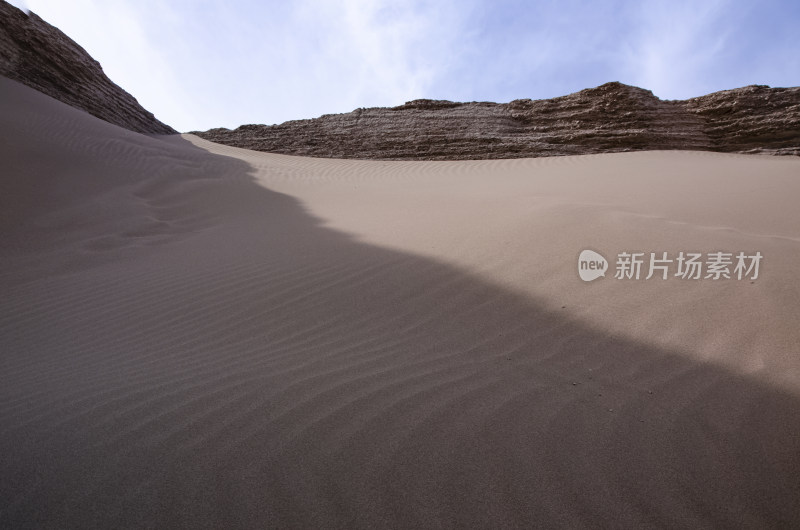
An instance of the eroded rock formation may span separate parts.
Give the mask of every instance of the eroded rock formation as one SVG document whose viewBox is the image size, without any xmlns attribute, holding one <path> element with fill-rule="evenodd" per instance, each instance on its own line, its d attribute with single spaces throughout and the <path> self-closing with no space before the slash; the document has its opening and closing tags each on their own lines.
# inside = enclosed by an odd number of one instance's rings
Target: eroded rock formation
<svg viewBox="0 0 800 530">
<path fill-rule="evenodd" d="M 0 74 L 29 86 L 58 100 L 87 112 L 103 120 L 137 132 L 157 134 L 175 134 L 175 130 L 159 121 L 139 104 L 135 98 L 114 83 L 106 76 L 101 67 L 86 51 L 57 28 L 52 26 L 33 13 L 27 14 L 4 1 L 0 0 Z"/>
<path fill-rule="evenodd" d="M 719 92 L 683 101 L 662 101 L 648 90 L 613 82 L 565 96 L 544 100 L 516 100 L 506 104 L 416 100 L 397 107 L 357 109 L 347 114 L 326 115 L 316 119 L 292 121 L 277 125 L 244 125 L 234 130 L 221 128 L 194 133 L 211 141 L 255 150 L 316 157 L 432 160 L 505 158 L 661 149 L 682 149 L 733 152 L 766 152 L 778 154 L 800 154 L 800 88 L 771 88 L 764 86 L 751 86 Z"/>
<path fill-rule="evenodd" d="M 315 157 L 437 160 L 529 157 L 657 149 L 682 149 L 800 155 L 800 88 L 774 88 L 758 85 L 723 91 L 683 101 L 662 101 L 647 90 L 614 82 L 565 96 L 544 100 L 522 99 L 503 104 L 483 102 L 457 103 L 449 101 L 417 100 L 392 108 L 361 108 L 345 114 L 326 115 L 316 119 L 292 121 L 277 125 L 244 125 L 234 130 L 221 128 L 194 133 L 211 141 L 255 150 Z M 170 134 L 176 131 L 161 122 L 106 76 L 99 64 L 65 34 L 32 13 L 28 14 L 0 0 L 0 74 L 25 84 L 106 121 L 141 133 Z"/>
</svg>

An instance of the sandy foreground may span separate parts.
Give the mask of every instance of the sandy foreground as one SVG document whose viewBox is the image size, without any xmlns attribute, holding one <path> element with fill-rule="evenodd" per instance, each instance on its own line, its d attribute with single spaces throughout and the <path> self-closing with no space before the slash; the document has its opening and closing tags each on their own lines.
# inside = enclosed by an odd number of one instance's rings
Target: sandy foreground
<svg viewBox="0 0 800 530">
<path fill-rule="evenodd" d="M 81 528 L 722 527 L 796 527 L 800 522 L 800 196 L 800 159 L 689 152 L 649 152 L 496 161 L 394 162 L 316 159 L 259 153 L 212 144 L 192 136 L 146 137 L 108 124 L 7 79 L 0 82 L 0 528 Z M 614 279 L 616 257 L 621 252 L 759 252 L 763 255 L 757 279 L 688 280 L 677 277 L 642 279 Z M 611 262 L 606 277 L 587 284 L 578 277 L 577 255 L 586 248 L 599 252 Z"/>
</svg>

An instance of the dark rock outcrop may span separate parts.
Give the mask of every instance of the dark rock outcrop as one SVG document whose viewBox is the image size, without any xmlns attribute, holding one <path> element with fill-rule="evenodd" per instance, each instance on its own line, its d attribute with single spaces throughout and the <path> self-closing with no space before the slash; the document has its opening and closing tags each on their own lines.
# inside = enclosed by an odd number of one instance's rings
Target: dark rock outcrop
<svg viewBox="0 0 800 530">
<path fill-rule="evenodd" d="M 687 111 L 700 117 L 704 123 L 704 131 L 711 141 L 715 151 L 759 152 L 800 155 L 800 87 L 786 88 L 773 88 L 763 85 L 752 85 L 741 88 L 717 92 L 704 96 L 690 99 L 683 102 Z"/>
<path fill-rule="evenodd" d="M 433 160 L 511 158 L 659 149 L 678 149 L 732 152 L 765 152 L 777 154 L 800 154 L 800 88 L 775 88 L 752 86 L 719 92 L 683 101 L 662 101 L 648 90 L 613 82 L 565 96 L 544 100 L 516 100 L 506 104 L 416 100 L 397 107 L 358 109 L 347 114 L 327 115 L 315 119 L 292 121 L 273 126 L 244 125 L 234 130 L 220 128 L 194 134 L 211 141 L 254 150 L 315 157 Z"/>
<path fill-rule="evenodd" d="M 175 130 L 159 121 L 139 104 L 135 98 L 114 83 L 106 76 L 101 67 L 85 50 L 58 29 L 52 26 L 33 13 L 27 14 L 4 1 L 0 0 L 0 74 L 29 86 L 58 100 L 89 113 L 108 122 L 140 133 L 163 134 L 175 134 Z"/>
<path fill-rule="evenodd" d="M 234 130 L 219 128 L 195 134 L 211 141 L 255 150 L 315 157 L 432 160 L 510 158 L 658 149 L 681 149 L 800 155 L 800 87 L 778 88 L 756 85 L 724 91 L 682 101 L 661 101 L 649 91 L 615 82 L 549 100 L 517 100 L 504 104 L 481 102 L 463 103 L 422 99 L 391 108 L 361 108 L 346 114 L 325 115 L 317 119 L 292 121 L 277 125 L 244 125 Z M 28 14 L 0 0 L 0 74 L 25 84 L 59 100 L 109 122 L 141 133 L 172 134 L 176 132 L 140 106 L 136 99 L 112 82 L 94 59 L 66 35 L 33 13 Z"/>
</svg>

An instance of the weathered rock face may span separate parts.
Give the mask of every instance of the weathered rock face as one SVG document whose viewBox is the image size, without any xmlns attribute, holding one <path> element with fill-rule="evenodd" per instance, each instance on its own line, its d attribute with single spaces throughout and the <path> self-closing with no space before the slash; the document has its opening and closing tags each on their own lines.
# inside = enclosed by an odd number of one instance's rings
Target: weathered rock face
<svg viewBox="0 0 800 530">
<path fill-rule="evenodd" d="M 701 118 L 704 123 L 704 131 L 711 141 L 715 151 L 763 152 L 800 155 L 800 87 L 786 88 L 772 88 L 762 85 L 753 85 L 741 88 L 717 92 L 704 96 L 690 99 L 683 102 L 687 110 Z"/>
<path fill-rule="evenodd" d="M 101 119 L 136 132 L 159 134 L 175 134 L 175 130 L 159 121 L 139 104 L 136 99 L 111 81 L 104 73 L 99 63 L 90 57 L 87 52 L 58 29 L 52 26 L 33 13 L 29 15 L 4 1 L 0 0 L 0 74 L 22 83 L 74 107 L 81 109 Z"/>
<path fill-rule="evenodd" d="M 234 130 L 220 128 L 194 134 L 215 142 L 262 151 L 317 157 L 432 160 L 510 158 L 658 149 L 708 150 L 730 152 L 766 152 L 780 154 L 800 154 L 800 88 L 774 88 L 751 86 L 682 101 L 662 101 L 647 90 L 613 82 L 565 96 L 546 100 L 516 100 L 506 104 L 416 100 L 397 107 L 358 109 L 349 113 L 289 122 L 274 126 L 244 125 Z"/>
<path fill-rule="evenodd" d="M 684 149 L 800 155 L 800 88 L 771 88 L 758 85 L 723 91 L 683 101 L 662 101 L 647 90 L 614 82 L 550 100 L 516 100 L 506 104 L 416 100 L 397 107 L 358 109 L 347 114 L 326 115 L 316 119 L 292 121 L 272 126 L 246 124 L 234 130 L 220 128 L 194 134 L 219 143 L 263 151 L 319 157 L 435 160 L 528 157 L 655 149 Z M 71 39 L 33 13 L 29 15 L 0 0 L 0 73 L 108 122 L 142 133 L 171 134 L 177 132 L 161 122 L 103 73 L 101 66 Z"/>
</svg>

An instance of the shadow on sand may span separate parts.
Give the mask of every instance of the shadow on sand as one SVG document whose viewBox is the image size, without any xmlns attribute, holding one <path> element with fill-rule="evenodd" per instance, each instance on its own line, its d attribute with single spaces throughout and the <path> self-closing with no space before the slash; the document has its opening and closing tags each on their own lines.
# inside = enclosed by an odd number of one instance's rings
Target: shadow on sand
<svg viewBox="0 0 800 530">
<path fill-rule="evenodd" d="M 758 381 L 645 344 L 601 333 L 526 297 L 429 259 L 367 244 L 325 227 L 293 198 L 258 186 L 247 163 L 206 152 L 181 139 L 149 140 L 142 156 L 153 146 L 186 163 L 178 174 L 142 175 L 143 197 L 185 235 L 173 240 L 139 238 L 108 251 L 95 272 L 48 280 L 46 290 L 33 281 L 16 294 L 15 308 L 50 307 L 44 314 L 1 320 L 3 358 L 0 457 L 0 526 L 11 528 L 216 528 L 719 527 L 786 528 L 800 525 L 800 400 Z"/>
</svg>

